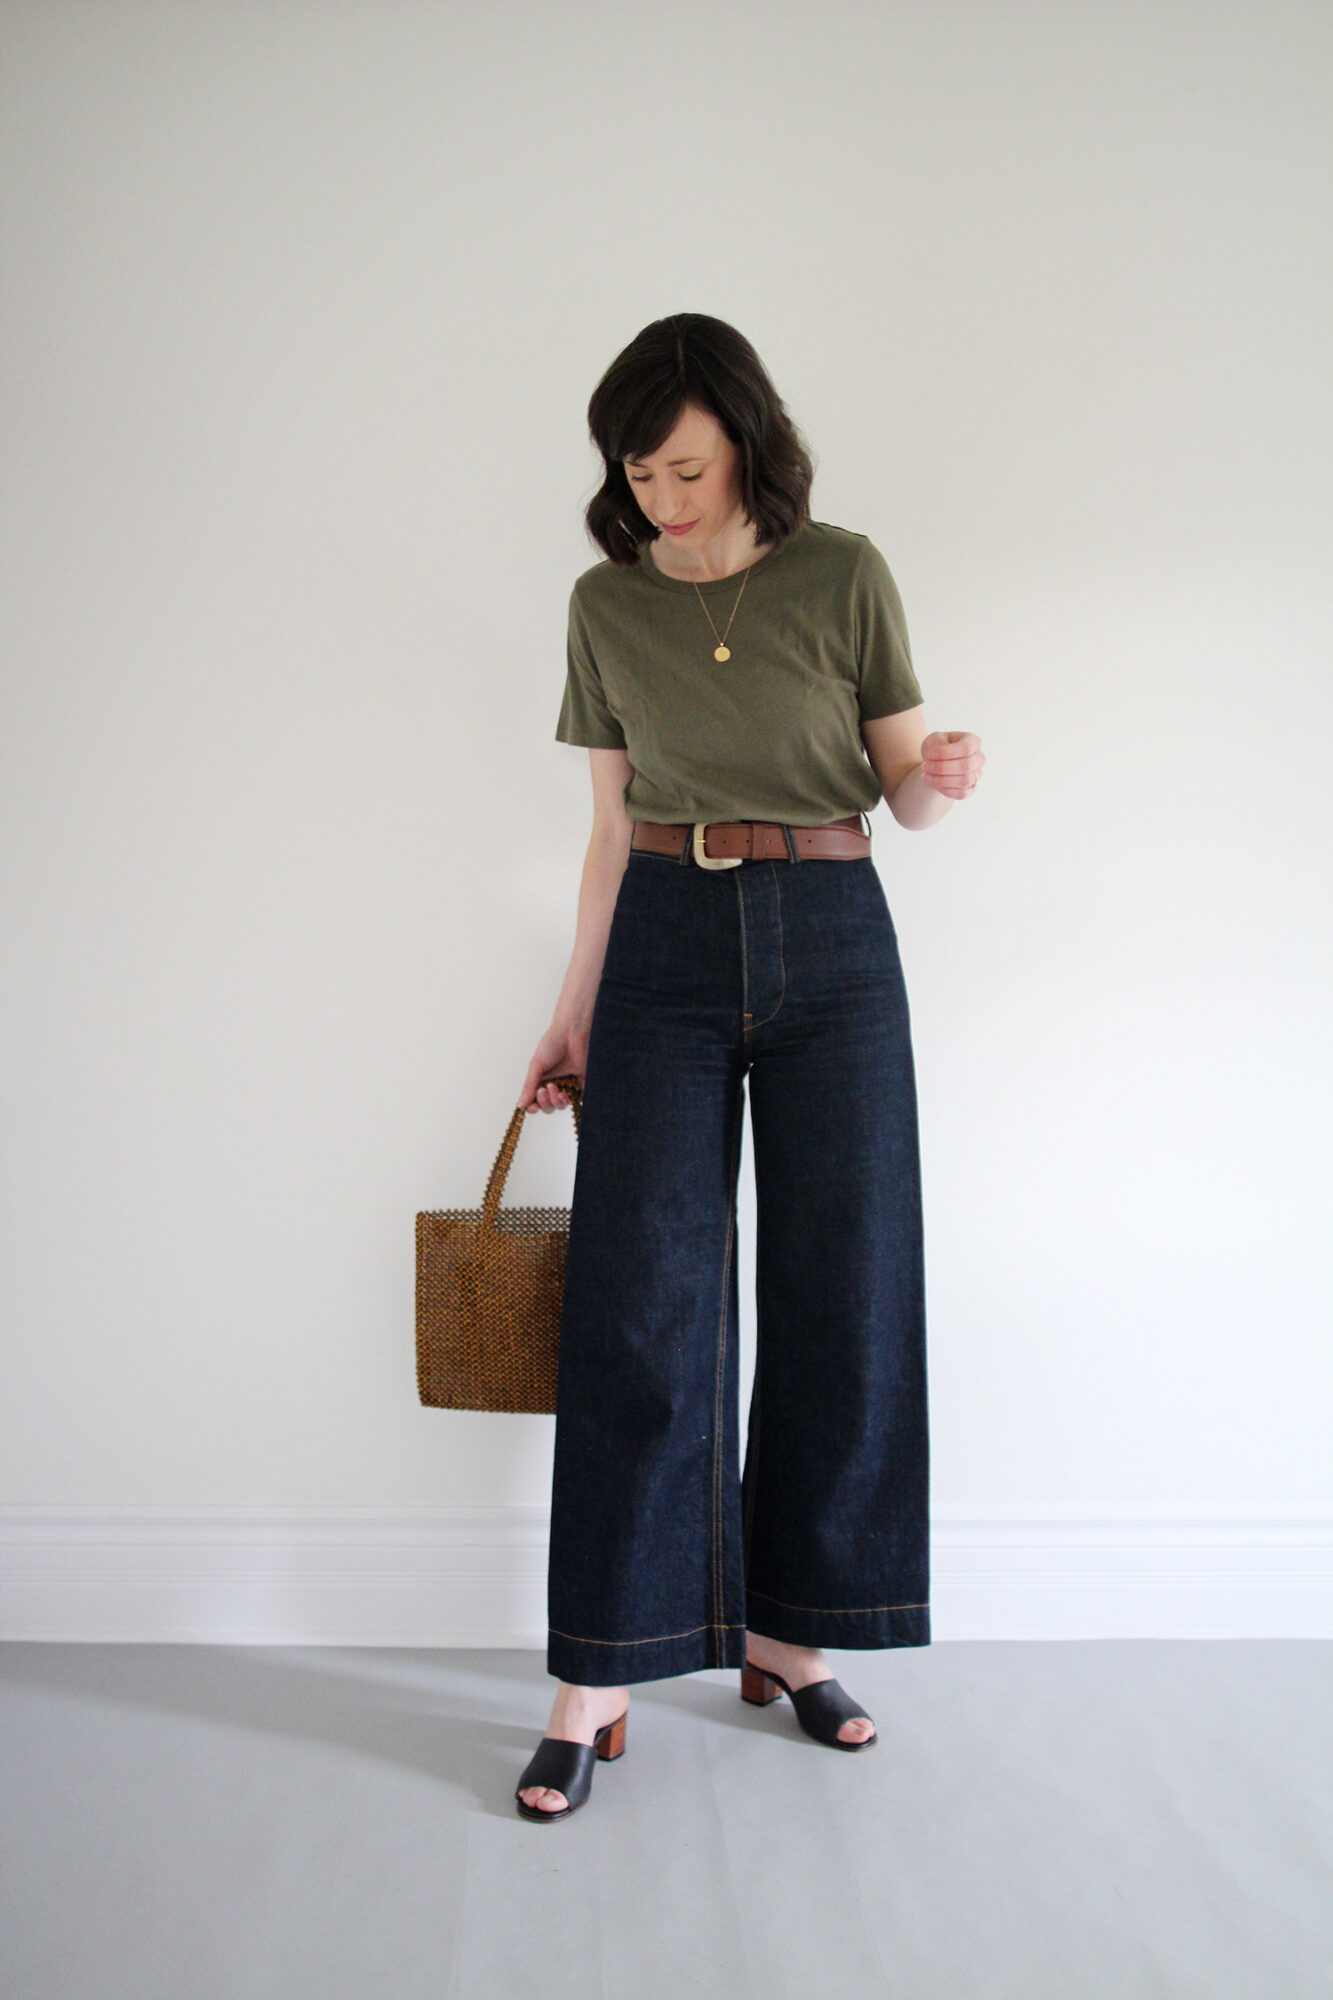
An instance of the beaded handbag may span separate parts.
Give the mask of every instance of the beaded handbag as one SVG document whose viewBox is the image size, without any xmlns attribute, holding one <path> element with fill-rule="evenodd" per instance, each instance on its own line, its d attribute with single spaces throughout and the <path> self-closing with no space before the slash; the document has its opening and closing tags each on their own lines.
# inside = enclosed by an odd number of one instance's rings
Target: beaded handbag
<svg viewBox="0 0 1333 2000">
<path fill-rule="evenodd" d="M 557 1207 L 501 1207 L 500 1198 L 528 1112 L 516 1107 L 493 1165 L 480 1210 L 424 1211 L 416 1215 L 416 1361 L 420 1403 L 428 1406 L 513 1413 L 555 1413 L 559 1337 L 570 1210 Z M 568 1093 L 579 1134 L 582 1088 L 580 1078 L 567 1074 L 545 1079 Z"/>
</svg>

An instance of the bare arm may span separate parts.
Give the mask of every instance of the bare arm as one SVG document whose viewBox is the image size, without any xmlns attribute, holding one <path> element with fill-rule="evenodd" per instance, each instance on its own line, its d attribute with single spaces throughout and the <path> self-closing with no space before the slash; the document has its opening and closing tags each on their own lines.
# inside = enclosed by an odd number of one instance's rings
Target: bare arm
<svg viewBox="0 0 1333 2000">
<path fill-rule="evenodd" d="M 865 750 L 895 819 L 906 829 L 917 830 L 932 826 L 950 810 L 955 799 L 972 795 L 986 761 L 978 736 L 967 731 L 925 733 L 923 705 L 911 709 L 861 722 Z"/>
<path fill-rule="evenodd" d="M 556 1111 L 568 1101 L 563 1092 L 541 1082 L 541 1078 L 566 1071 L 582 1077 L 586 1071 L 587 1041 L 617 895 L 628 857 L 633 824 L 624 808 L 623 794 L 634 770 L 623 749 L 589 748 L 594 804 L 593 826 L 581 876 L 574 946 L 550 1025 L 534 1053 L 518 1102 L 525 1110 Z"/>
<path fill-rule="evenodd" d="M 921 784 L 922 746 L 925 735 L 924 706 L 920 704 L 903 712 L 862 721 L 861 731 L 868 758 L 880 782 L 882 794 L 897 822 L 912 831 L 931 825 L 949 811 L 952 802 Z"/>
</svg>

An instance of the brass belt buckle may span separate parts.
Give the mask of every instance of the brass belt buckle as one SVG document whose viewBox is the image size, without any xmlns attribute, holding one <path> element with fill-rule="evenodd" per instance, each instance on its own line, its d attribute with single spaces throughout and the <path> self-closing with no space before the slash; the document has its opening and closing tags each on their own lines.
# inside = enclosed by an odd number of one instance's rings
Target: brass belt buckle
<svg viewBox="0 0 1333 2000">
<path fill-rule="evenodd" d="M 726 857 L 710 857 L 705 853 L 704 844 L 707 823 L 697 822 L 693 826 L 693 853 L 695 861 L 702 867 L 715 870 L 730 868 L 741 864 L 744 856 Z"/>
</svg>

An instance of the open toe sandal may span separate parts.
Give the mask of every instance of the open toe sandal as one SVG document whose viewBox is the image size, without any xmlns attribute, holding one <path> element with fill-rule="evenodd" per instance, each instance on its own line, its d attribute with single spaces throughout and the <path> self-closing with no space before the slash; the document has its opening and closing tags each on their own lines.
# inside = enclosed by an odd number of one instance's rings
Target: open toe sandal
<svg viewBox="0 0 1333 2000">
<path fill-rule="evenodd" d="M 626 1745 L 627 1709 L 620 1717 L 600 1728 L 591 1744 L 546 1736 L 542 1739 L 514 1789 L 518 1811 L 525 1819 L 540 1822 L 562 1821 L 585 1804 L 589 1797 L 595 1761 L 611 1761 L 623 1755 Z M 563 1808 L 552 1812 L 526 1804 L 519 1794 L 533 1786 L 559 1790 L 569 1803 Z"/>
<path fill-rule="evenodd" d="M 818 1741 L 841 1750 L 856 1751 L 868 1748 L 878 1741 L 877 1731 L 861 1741 L 839 1739 L 838 1731 L 848 1720 L 861 1717 L 872 1719 L 847 1693 L 836 1679 L 830 1678 L 793 1690 L 780 1675 L 748 1664 L 742 1668 L 741 1689 L 742 1698 L 756 1705 L 765 1705 L 777 1700 L 784 1691 L 791 1700 L 801 1729 Z"/>
</svg>

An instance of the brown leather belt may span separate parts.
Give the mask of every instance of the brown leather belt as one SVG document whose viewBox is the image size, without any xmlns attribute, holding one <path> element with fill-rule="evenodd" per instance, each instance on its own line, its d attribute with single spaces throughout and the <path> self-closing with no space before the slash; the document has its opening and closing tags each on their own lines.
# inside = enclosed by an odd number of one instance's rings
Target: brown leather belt
<svg viewBox="0 0 1333 2000">
<path fill-rule="evenodd" d="M 679 823 L 635 821 L 631 849 L 668 855 L 680 861 L 690 858 L 703 867 L 726 868 L 747 860 L 858 859 L 871 853 L 870 831 L 862 831 L 860 814 L 812 827 L 758 821 Z"/>
</svg>

